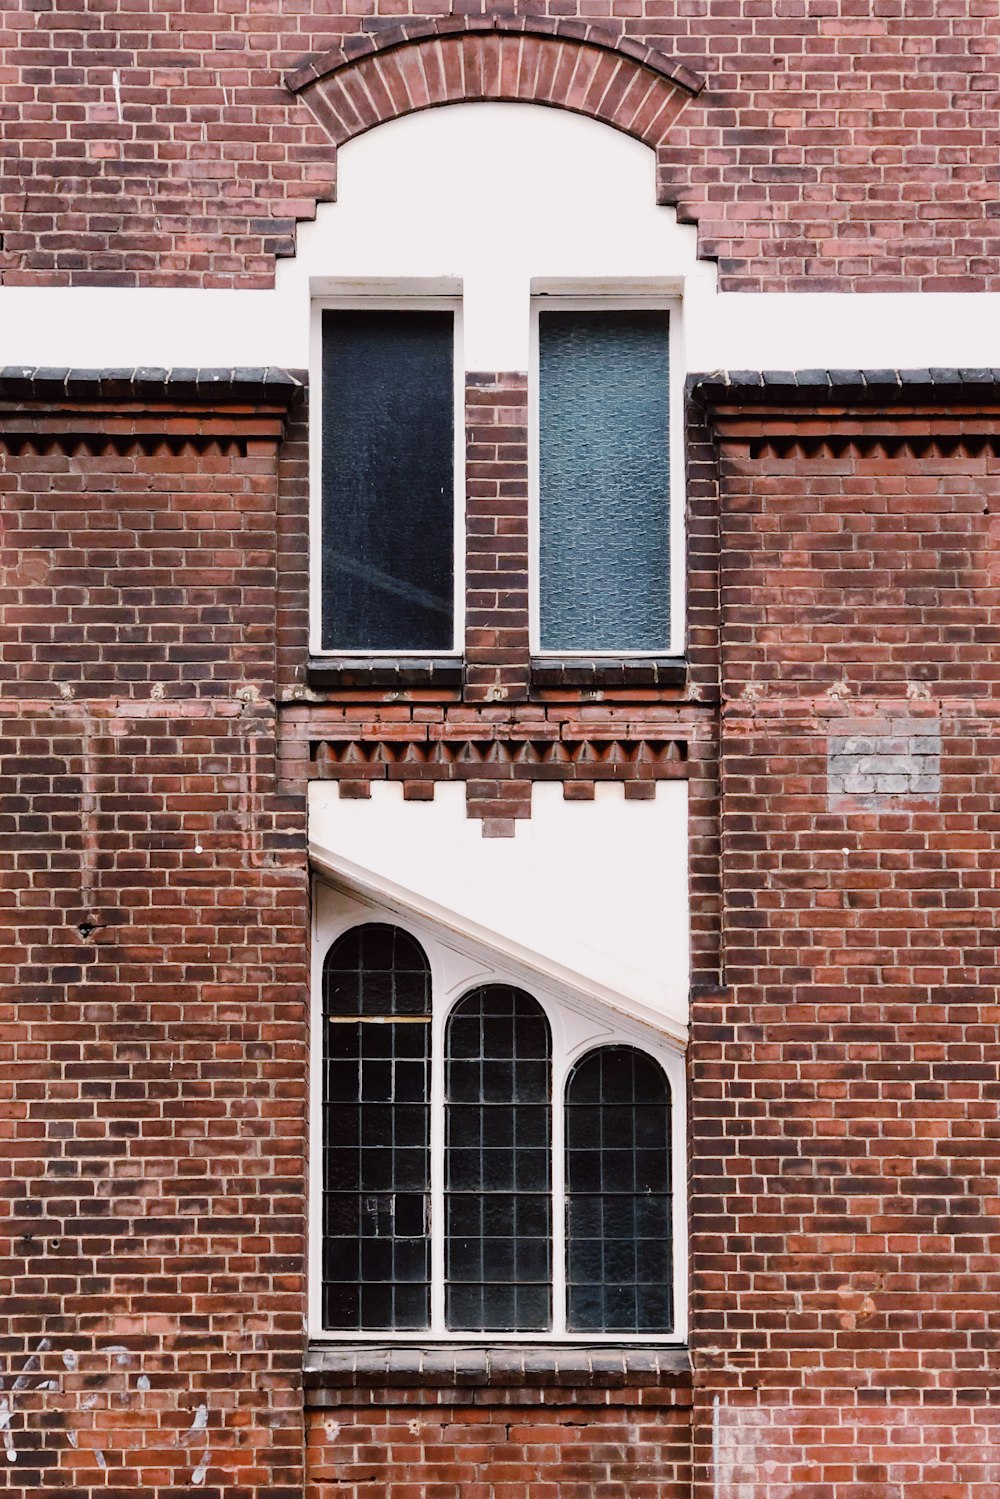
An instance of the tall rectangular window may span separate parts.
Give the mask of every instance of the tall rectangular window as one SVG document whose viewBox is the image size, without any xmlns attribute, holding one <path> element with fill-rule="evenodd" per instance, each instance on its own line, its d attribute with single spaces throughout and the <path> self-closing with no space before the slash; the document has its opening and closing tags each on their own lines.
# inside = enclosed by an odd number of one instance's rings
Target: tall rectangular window
<svg viewBox="0 0 1000 1499">
<path fill-rule="evenodd" d="M 454 571 L 455 531 L 454 314 L 444 310 L 324 310 L 322 321 L 322 648 L 329 651 L 414 653 L 451 651 L 455 646 Z"/>
<path fill-rule="evenodd" d="M 670 649 L 669 462 L 668 437 L 669 323 L 666 310 L 561 310 L 539 313 L 539 646 L 547 652 L 650 653 Z"/>
</svg>

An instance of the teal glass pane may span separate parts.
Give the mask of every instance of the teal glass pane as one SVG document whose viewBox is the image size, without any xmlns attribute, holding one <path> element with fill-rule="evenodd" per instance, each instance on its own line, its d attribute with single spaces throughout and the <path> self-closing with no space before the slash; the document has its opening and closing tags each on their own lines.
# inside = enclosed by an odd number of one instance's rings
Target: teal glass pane
<svg viewBox="0 0 1000 1499">
<path fill-rule="evenodd" d="M 670 634 L 669 578 L 668 315 L 663 311 L 542 311 L 539 321 L 540 357 L 540 641 L 543 651 L 624 652 L 668 650 Z"/>
</svg>

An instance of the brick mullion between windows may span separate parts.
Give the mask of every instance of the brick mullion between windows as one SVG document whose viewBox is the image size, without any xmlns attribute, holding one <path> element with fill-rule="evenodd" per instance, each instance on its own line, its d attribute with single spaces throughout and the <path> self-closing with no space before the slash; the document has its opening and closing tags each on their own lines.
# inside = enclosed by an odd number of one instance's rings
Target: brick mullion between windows
<svg viewBox="0 0 1000 1499">
<path fill-rule="evenodd" d="M 526 701 L 529 681 L 527 376 L 521 373 L 469 373 L 466 386 L 466 565 L 465 700 L 470 703 Z"/>
</svg>

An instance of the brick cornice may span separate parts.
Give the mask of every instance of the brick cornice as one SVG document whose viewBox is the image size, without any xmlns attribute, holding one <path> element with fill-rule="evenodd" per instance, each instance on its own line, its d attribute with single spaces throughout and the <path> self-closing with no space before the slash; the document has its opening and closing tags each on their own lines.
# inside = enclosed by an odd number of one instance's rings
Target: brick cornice
<svg viewBox="0 0 1000 1499">
<path fill-rule="evenodd" d="M 0 369 L 0 439 L 6 447 L 100 446 L 106 442 L 146 445 L 158 441 L 281 440 L 288 411 L 305 395 L 305 376 L 274 368 L 164 369 L 62 369 L 43 367 L 7 366 Z"/>
<path fill-rule="evenodd" d="M 279 405 L 285 407 L 294 404 L 304 394 L 306 374 L 273 367 L 166 368 L 162 367 L 104 368 L 59 368 L 15 365 L 0 367 L 0 398 L 76 404 L 80 402 L 118 402 L 138 399 L 173 402 L 181 400 L 206 405 L 230 402 Z"/>
<path fill-rule="evenodd" d="M 674 58 L 614 31 L 569 18 L 496 16 L 488 17 L 448 17 L 433 21 L 412 21 L 364 35 L 304 63 L 284 78 L 289 90 L 303 98 L 337 147 L 370 129 L 408 113 L 447 103 L 487 101 L 528 102 L 566 109 L 600 120 L 656 148 L 665 138 L 681 107 L 703 87 L 703 80 Z"/>
<path fill-rule="evenodd" d="M 965 369 L 745 371 L 717 371 L 688 379 L 689 401 L 720 436 L 730 442 L 781 441 L 867 440 L 877 442 L 883 438 L 936 444 L 991 441 L 1000 438 L 1000 368 Z"/>
</svg>

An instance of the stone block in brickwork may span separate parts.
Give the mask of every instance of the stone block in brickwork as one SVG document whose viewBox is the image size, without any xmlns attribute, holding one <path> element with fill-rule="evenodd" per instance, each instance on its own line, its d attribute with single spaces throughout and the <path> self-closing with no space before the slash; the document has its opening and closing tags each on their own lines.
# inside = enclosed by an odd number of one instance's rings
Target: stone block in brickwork
<svg viewBox="0 0 1000 1499">
<path fill-rule="evenodd" d="M 827 757 L 828 801 L 831 810 L 854 806 L 876 809 L 912 802 L 937 804 L 941 790 L 941 736 L 938 721 L 924 718 L 899 717 L 862 720 L 840 725 L 838 733 L 829 737 Z"/>
</svg>

